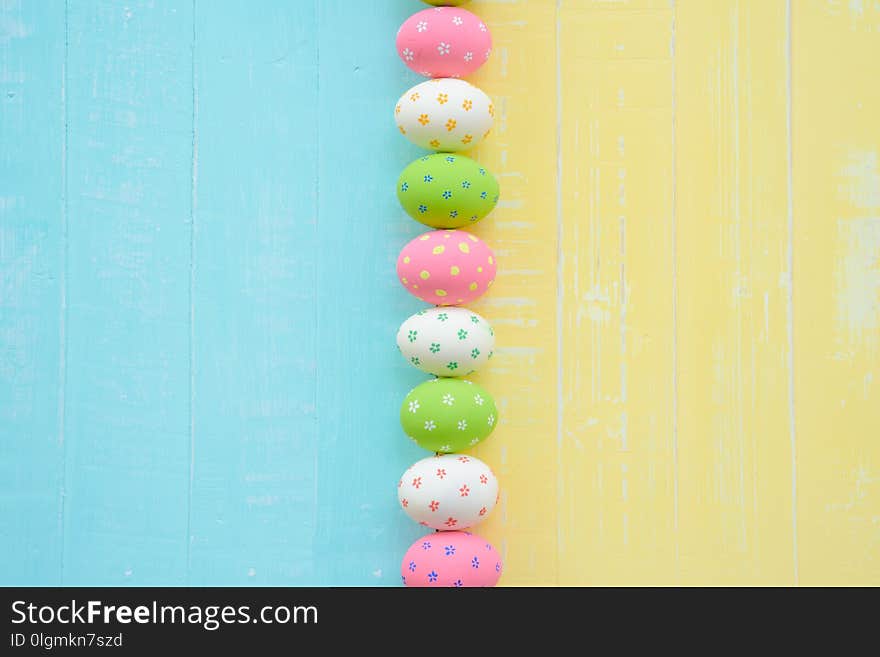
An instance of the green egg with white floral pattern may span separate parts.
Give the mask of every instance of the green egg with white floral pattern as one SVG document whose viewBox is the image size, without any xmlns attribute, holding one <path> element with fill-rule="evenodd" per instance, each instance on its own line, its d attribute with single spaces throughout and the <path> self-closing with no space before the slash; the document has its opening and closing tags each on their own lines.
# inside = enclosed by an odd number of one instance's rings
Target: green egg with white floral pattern
<svg viewBox="0 0 880 657">
<path fill-rule="evenodd" d="M 408 165 L 398 177 L 397 194 L 403 208 L 414 219 L 432 228 L 447 229 L 458 228 L 475 223 L 487 215 L 496 205 L 499 195 L 499 185 L 494 175 L 474 160 L 456 153 L 436 153 L 419 158 Z"/>
<path fill-rule="evenodd" d="M 480 315 L 464 307 L 447 306 L 424 309 L 407 318 L 400 326 L 397 336 L 397 345 L 403 357 L 415 367 L 427 373 L 442 377 L 457 377 L 469 375 L 484 365 L 492 357 L 495 344 L 494 331 L 488 322 Z"/>
<path fill-rule="evenodd" d="M 401 425 L 405 433 L 420 446 L 430 451 L 444 453 L 463 451 L 479 443 L 490 435 L 498 421 L 497 407 L 491 395 L 480 386 L 464 379 L 438 378 L 426 382 L 411 390 L 404 400 L 400 412 Z"/>
</svg>

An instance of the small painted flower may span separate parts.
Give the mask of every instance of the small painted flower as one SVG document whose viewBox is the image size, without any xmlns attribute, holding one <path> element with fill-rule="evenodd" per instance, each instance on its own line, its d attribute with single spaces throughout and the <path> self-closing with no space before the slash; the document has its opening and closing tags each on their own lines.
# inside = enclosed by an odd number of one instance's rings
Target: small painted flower
<svg viewBox="0 0 880 657">
<path fill-rule="evenodd" d="M 446 470 L 442 468 L 438 468 L 436 471 L 436 476 L 441 479 L 444 479 L 446 475 Z"/>
<path fill-rule="evenodd" d="M 470 488 L 465 484 L 464 483 L 460 489 L 459 487 L 460 497 L 465 497 L 469 496 Z"/>
<path fill-rule="evenodd" d="M 460 141 L 464 144 L 469 144 L 472 140 L 472 136 L 468 134 L 466 134 Z"/>
<path fill-rule="evenodd" d="M 472 439 L 471 440 L 469 443 L 470 446 L 473 446 L 479 443 L 479 438 L 476 438 L 476 437 Z"/>
<path fill-rule="evenodd" d="M 444 93 L 440 93 L 439 95 L 438 93 L 437 99 L 438 103 L 442 105 L 448 102 L 448 95 Z"/>
<path fill-rule="evenodd" d="M 416 28 L 419 33 L 426 31 L 428 27 L 428 23 L 425 21 L 421 21 L 417 23 Z"/>
<path fill-rule="evenodd" d="M 415 356 L 411 357 L 411 359 L 412 365 L 419 366 L 421 363 L 419 357 Z"/>
<path fill-rule="evenodd" d="M 453 527 L 457 525 L 457 521 L 456 519 L 452 517 L 448 517 L 444 524 L 449 527 Z"/>
<path fill-rule="evenodd" d="M 423 113 L 418 117 L 418 121 L 422 126 L 427 125 L 430 121 L 429 117 L 428 115 Z"/>
<path fill-rule="evenodd" d="M 487 49 L 485 53 L 485 59 L 488 60 L 490 56 L 491 52 L 491 49 Z"/>
<path fill-rule="evenodd" d="M 437 46 L 437 51 L 441 56 L 449 54 L 450 50 L 450 44 L 443 42 L 439 42 Z"/>
<path fill-rule="evenodd" d="M 450 163 L 454 163 L 455 161 L 455 157 L 453 156 L 447 156 L 445 159 L 446 161 Z"/>
<path fill-rule="evenodd" d="M 473 215 L 470 217 L 470 221 L 473 222 L 478 220 L 478 216 L 477 215 Z"/>
<path fill-rule="evenodd" d="M 401 500 L 401 503 L 404 508 L 407 508 L 408 506 L 408 500 L 405 498 Z"/>
<path fill-rule="evenodd" d="M 432 431 L 437 428 L 436 427 L 434 420 L 427 420 L 424 424 L 424 429 L 427 431 Z"/>
<path fill-rule="evenodd" d="M 439 313 L 436 318 L 440 321 L 446 321 L 448 318 L 448 314 L 446 313 Z"/>
<path fill-rule="evenodd" d="M 424 174 L 423 181 L 426 183 L 428 183 L 433 181 L 433 177 L 430 174 L 426 174 L 425 176 Z"/>
<path fill-rule="evenodd" d="M 410 561 L 408 567 L 411 572 L 414 572 L 416 569 L 416 564 L 414 561 Z"/>
<path fill-rule="evenodd" d="M 466 463 L 470 461 L 469 457 L 465 456 L 459 456 L 457 460 L 462 463 Z"/>
<path fill-rule="evenodd" d="M 422 479 L 420 476 L 418 477 L 413 478 L 412 482 L 412 486 L 417 489 L 421 488 L 422 483 Z"/>
<path fill-rule="evenodd" d="M 428 575 L 428 581 L 431 582 L 436 582 L 438 578 L 438 574 L 434 571 L 432 570 Z"/>
<path fill-rule="evenodd" d="M 411 401 L 410 401 L 408 406 L 409 410 L 411 413 L 415 413 L 420 408 L 420 404 L 418 400 L 413 400 Z"/>
<path fill-rule="evenodd" d="M 410 343 L 414 342 L 417 338 L 417 330 L 409 330 L 408 333 L 408 339 Z"/>
<path fill-rule="evenodd" d="M 424 541 L 421 546 L 423 550 L 427 551 L 431 549 L 432 545 L 429 541 Z"/>
<path fill-rule="evenodd" d="M 480 354 L 481 353 L 479 349 L 475 348 L 471 350 L 470 354 L 472 358 L 472 359 L 476 359 Z"/>
<path fill-rule="evenodd" d="M 493 198 L 493 203 L 497 203 L 499 196 L 497 195 L 496 194 Z"/>
<path fill-rule="evenodd" d="M 410 99 L 412 103 L 416 101 L 420 98 L 420 94 L 417 92 L 415 92 L 410 95 Z"/>
<path fill-rule="evenodd" d="M 461 186 L 462 188 L 467 189 L 471 186 L 471 183 L 469 181 L 465 180 L 466 181 L 462 181 Z"/>
<path fill-rule="evenodd" d="M 474 402 L 479 406 L 483 406 L 484 400 L 479 394 L 475 394 L 474 398 Z"/>
<path fill-rule="evenodd" d="M 440 144 L 439 140 L 435 139 L 432 139 L 429 143 L 429 145 L 433 148 L 439 148 Z"/>
<path fill-rule="evenodd" d="M 457 362 L 452 361 L 448 363 L 447 363 L 446 367 L 450 370 L 455 370 L 459 367 L 458 366 Z"/>
<path fill-rule="evenodd" d="M 469 51 L 465 53 L 464 58 L 464 62 L 468 62 L 472 61 L 473 57 L 473 53 Z M 465 109 L 470 109 L 469 107 Z"/>
<path fill-rule="evenodd" d="M 488 112 L 492 118 L 493 117 L 495 116 L 495 111 L 494 106 L 495 105 L 490 103 L 488 107 Z"/>
<path fill-rule="evenodd" d="M 455 546 L 451 545 L 448 545 L 444 547 L 445 552 L 445 556 L 452 556 L 455 554 L 456 550 Z"/>
<path fill-rule="evenodd" d="M 432 500 L 428 506 L 432 512 L 436 512 L 439 507 L 439 502 L 435 501 L 437 500 Z"/>
<path fill-rule="evenodd" d="M 478 569 L 479 567 L 479 561 L 478 557 L 474 556 L 471 562 L 472 569 L 473 568 Z"/>
<path fill-rule="evenodd" d="M 493 426 L 495 421 L 495 416 L 491 414 L 490 414 L 487 419 L 487 423 L 489 426 Z"/>
<path fill-rule="evenodd" d="M 444 405 L 451 406 L 453 405 L 455 400 L 454 399 L 453 395 L 452 395 L 448 393 L 443 395 L 442 400 L 441 400 Z"/>
<path fill-rule="evenodd" d="M 451 198 L 452 194 L 451 190 L 444 190 L 442 193 L 442 197 L 447 200 Z"/>
<path fill-rule="evenodd" d="M 402 480 L 403 479 L 399 480 L 398 484 L 398 488 L 400 488 L 402 485 Z"/>
<path fill-rule="evenodd" d="M 420 204 L 418 207 L 418 211 L 423 214 L 428 210 L 427 206 L 423 204 Z"/>
<path fill-rule="evenodd" d="M 408 48 L 404 48 L 402 52 L 403 57 L 407 61 L 413 61 L 414 57 L 414 52 Z"/>
<path fill-rule="evenodd" d="M 483 199 L 485 199 L 489 196 L 488 195 L 486 191 L 484 191 L 480 193 L 480 197 Z"/>
<path fill-rule="evenodd" d="M 456 210 L 452 210 L 451 212 L 450 210 L 449 216 L 452 218 L 457 218 L 458 214 L 458 211 Z"/>
<path fill-rule="evenodd" d="M 458 420 L 457 426 L 458 430 L 463 431 L 467 429 L 467 421 L 463 419 L 459 421 Z"/>
<path fill-rule="evenodd" d="M 408 184 L 409 183 L 405 182 L 401 184 L 401 190 L 402 192 L 406 192 L 408 189 Z"/>
<path fill-rule="evenodd" d="M 438 343 L 431 343 L 431 345 L 429 349 L 432 353 L 436 353 L 439 352 L 440 348 L 440 344 Z"/>
<path fill-rule="evenodd" d="M 458 339 L 463 340 L 467 338 L 468 333 L 467 331 L 463 329 L 459 329 L 457 333 Z"/>
<path fill-rule="evenodd" d="M 451 446 L 448 444 L 447 444 L 440 446 L 440 447 L 438 451 L 443 452 L 447 452 L 451 451 Z"/>
<path fill-rule="evenodd" d="M 448 119 L 445 125 L 447 131 L 451 131 L 456 127 L 457 123 L 458 122 L 454 119 L 450 118 L 451 119 Z"/>
<path fill-rule="evenodd" d="M 401 109 L 400 106 L 400 104 L 397 104 L 395 108 L 395 114 L 399 114 Z"/>
<path fill-rule="evenodd" d="M 463 20 L 460 16 L 456 16 L 452 18 L 453 25 L 454 24 L 459 26 L 463 24 Z"/>
<path fill-rule="evenodd" d="M 463 587 L 463 581 L 460 579 L 458 579 L 453 582 L 453 587 Z"/>
<path fill-rule="evenodd" d="M 488 31 L 487 30 L 487 28 L 485 24 L 481 22 L 479 24 L 479 29 L 484 32 Z"/>
<path fill-rule="evenodd" d="M 496 572 L 500 572 L 501 570 L 501 563 L 499 562 L 497 562 L 495 568 Z"/>
<path fill-rule="evenodd" d="M 479 512 L 480 517 L 481 516 L 484 516 L 487 512 L 487 511 L 486 507 L 482 507 Z"/>
<path fill-rule="evenodd" d="M 479 478 L 480 479 L 480 483 L 486 485 L 488 482 L 488 478 L 486 474 L 481 474 Z"/>
</svg>

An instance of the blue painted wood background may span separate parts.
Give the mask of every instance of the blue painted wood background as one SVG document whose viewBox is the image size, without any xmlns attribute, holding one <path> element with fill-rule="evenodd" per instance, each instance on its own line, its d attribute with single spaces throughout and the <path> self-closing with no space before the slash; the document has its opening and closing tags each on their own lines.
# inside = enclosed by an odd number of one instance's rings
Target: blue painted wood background
<svg viewBox="0 0 880 657">
<path fill-rule="evenodd" d="M 399 94 L 418 80 L 398 62 L 392 44 L 398 25 L 415 9 L 411 0 L 375 3 L 344 0 L 199 0 L 0 1 L 0 584 L 95 585 L 397 584 L 400 553 L 421 532 L 394 504 L 397 476 L 423 453 L 401 437 L 397 415 L 401 396 L 423 377 L 397 356 L 393 336 L 400 321 L 420 306 L 400 290 L 393 267 L 400 246 L 421 230 L 403 217 L 392 190 L 399 170 L 419 152 L 393 130 L 392 109 Z"/>
</svg>

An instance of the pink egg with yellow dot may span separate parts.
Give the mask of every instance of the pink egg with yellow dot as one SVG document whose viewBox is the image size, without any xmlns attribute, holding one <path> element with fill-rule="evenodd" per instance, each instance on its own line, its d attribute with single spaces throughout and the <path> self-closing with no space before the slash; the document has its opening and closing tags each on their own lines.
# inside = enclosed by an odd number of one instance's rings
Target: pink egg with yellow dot
<svg viewBox="0 0 880 657">
<path fill-rule="evenodd" d="M 460 230 L 438 230 L 424 233 L 407 244 L 398 255 L 397 271 L 400 281 L 411 294 L 428 303 L 441 306 L 468 304 L 483 295 L 493 283 L 496 273 L 496 260 L 493 252 L 486 243 L 470 233 Z"/>
<path fill-rule="evenodd" d="M 488 28 L 478 16 L 464 9 L 446 6 L 422 10 L 409 17 L 399 28 L 396 40 L 396 48 L 401 59 L 409 68 L 423 76 L 432 78 L 463 77 L 475 71 L 490 57 L 492 42 Z"/>
</svg>

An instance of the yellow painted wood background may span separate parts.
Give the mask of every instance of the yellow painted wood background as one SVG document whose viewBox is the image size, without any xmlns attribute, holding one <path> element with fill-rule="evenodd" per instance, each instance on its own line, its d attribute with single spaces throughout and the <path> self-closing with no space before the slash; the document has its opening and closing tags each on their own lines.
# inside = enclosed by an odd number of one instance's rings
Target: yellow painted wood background
<svg viewBox="0 0 880 657">
<path fill-rule="evenodd" d="M 500 347 L 494 367 L 477 377 L 498 395 L 503 423 L 478 454 L 496 466 L 504 486 L 501 508 L 480 530 L 505 553 L 504 585 L 673 584 L 880 584 L 880 84 L 880 2 L 863 0 L 483 0 L 469 5 L 491 25 L 495 54 L 474 81 L 494 97 L 501 113 L 494 136 L 475 153 L 498 174 L 503 188 L 501 207 L 476 230 L 494 245 L 502 265 L 494 291 L 477 305 L 495 323 Z"/>
</svg>

